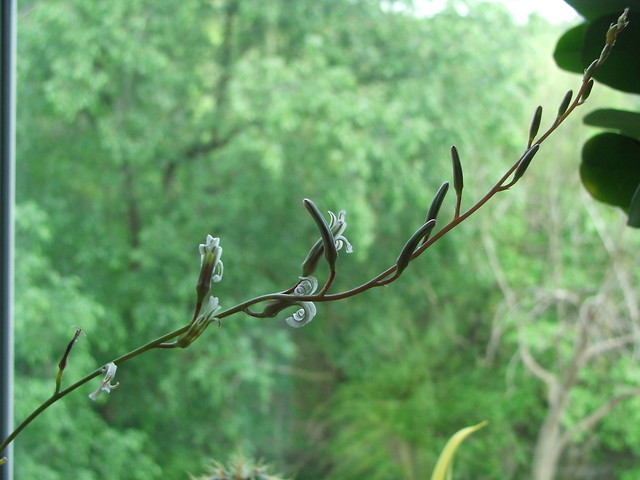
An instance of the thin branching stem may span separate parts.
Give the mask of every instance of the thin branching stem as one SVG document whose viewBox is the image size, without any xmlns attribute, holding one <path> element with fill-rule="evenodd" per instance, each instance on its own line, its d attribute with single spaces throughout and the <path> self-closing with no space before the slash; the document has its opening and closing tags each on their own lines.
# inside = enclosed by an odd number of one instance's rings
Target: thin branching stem
<svg viewBox="0 0 640 480">
<path fill-rule="evenodd" d="M 0 444 L 0 452 L 1 452 L 35 419 L 49 407 L 67 395 L 96 377 L 103 373 L 102 366 L 90 373 L 66 388 L 55 393 L 42 404 L 38 407 L 16 427 L 14 431 Z M 189 328 L 185 326 L 175 330 L 119 357 L 111 362 L 117 365 L 122 364 L 135 357 L 147 351 L 158 347 L 158 345 L 171 339 L 185 332 Z"/>
</svg>

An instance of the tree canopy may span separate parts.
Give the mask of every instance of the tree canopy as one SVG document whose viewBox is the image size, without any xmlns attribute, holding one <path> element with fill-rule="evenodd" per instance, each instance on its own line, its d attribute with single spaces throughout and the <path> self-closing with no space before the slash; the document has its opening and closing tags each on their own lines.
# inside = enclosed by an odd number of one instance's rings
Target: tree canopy
<svg viewBox="0 0 640 480">
<path fill-rule="evenodd" d="M 413 14 L 411 3 L 364 0 L 265 1 L 31 0 L 20 4 L 18 152 L 17 416 L 23 417 L 53 389 L 56 365 L 77 324 L 87 333 L 70 354 L 68 380 L 189 320 L 198 268 L 198 245 L 208 233 L 220 237 L 225 253 L 225 278 L 214 290 L 223 307 L 288 286 L 299 277 L 300 264 L 318 232 L 302 206 L 302 198 L 312 198 L 323 212 L 347 209 L 354 254 L 342 259 L 335 288 L 347 288 L 376 274 L 396 258 L 401 242 L 420 223 L 437 188 L 450 175 L 449 146 L 456 143 L 465 167 L 467 196 L 479 196 L 523 150 L 532 111 L 550 89 L 552 44 L 562 31 L 537 18 L 517 26 L 501 5 L 472 2 L 424 18 Z M 57 405 L 16 441 L 16 474 L 24 478 L 181 478 L 200 471 L 210 458 L 225 459 L 234 452 L 264 458 L 298 479 L 426 478 L 447 438 L 462 427 L 488 420 L 490 425 L 470 438 L 456 463 L 456 479 L 521 478 L 533 469 L 532 454 L 550 406 L 544 383 L 531 371 L 531 360 L 560 377 L 571 359 L 582 311 L 606 293 L 609 297 L 589 314 L 598 318 L 613 314 L 616 322 L 595 322 L 594 343 L 631 334 L 638 314 L 637 271 L 631 267 L 638 241 L 612 230 L 618 219 L 576 195 L 578 181 L 566 149 L 577 141 L 568 134 L 531 177 L 437 245 L 394 286 L 338 303 L 321 305 L 314 323 L 293 331 L 284 322 L 237 316 L 208 331 L 189 350 L 152 352 L 118 371 L 119 390 L 91 405 L 82 391 Z M 631 475 L 639 444 L 627 416 L 637 416 L 637 399 L 613 409 L 595 438 L 588 429 L 573 437 L 566 465 L 599 465 Z M 572 406 L 562 411 L 561 428 L 567 432 L 607 399 L 607 390 L 594 386 L 605 380 L 621 391 L 637 382 L 633 340 L 583 366 L 575 382 L 566 384 Z"/>
</svg>

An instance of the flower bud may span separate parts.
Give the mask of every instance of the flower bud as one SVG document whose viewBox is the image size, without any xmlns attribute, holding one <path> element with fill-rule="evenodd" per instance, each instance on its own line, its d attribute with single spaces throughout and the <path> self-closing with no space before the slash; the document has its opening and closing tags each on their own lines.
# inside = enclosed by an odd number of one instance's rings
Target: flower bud
<svg viewBox="0 0 640 480">
<path fill-rule="evenodd" d="M 534 114 L 530 127 L 529 138 L 529 143 L 528 141 L 529 147 L 533 141 L 538 133 L 541 122 L 542 112 L 542 106 L 538 106 Z"/>
<path fill-rule="evenodd" d="M 223 264 L 220 259 L 222 254 L 222 247 L 219 247 L 220 239 L 207 235 L 205 243 L 199 245 L 199 249 L 201 256 L 201 269 L 196 286 L 197 298 L 197 304 L 200 306 L 211 287 L 211 282 L 217 282 L 221 280 L 223 273 Z"/>
</svg>

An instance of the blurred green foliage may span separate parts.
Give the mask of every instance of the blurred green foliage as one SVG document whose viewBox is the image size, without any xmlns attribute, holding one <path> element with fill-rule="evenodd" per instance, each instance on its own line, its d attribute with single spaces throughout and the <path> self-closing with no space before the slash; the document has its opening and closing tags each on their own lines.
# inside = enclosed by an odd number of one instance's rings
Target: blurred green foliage
<svg viewBox="0 0 640 480">
<path fill-rule="evenodd" d="M 209 233 L 221 238 L 226 276 L 213 290 L 224 308 L 251 297 L 291 286 L 317 231 L 300 202 L 308 196 L 324 211 L 346 209 L 354 255 L 340 257 L 336 289 L 353 287 L 394 262 L 404 240 L 420 225 L 435 191 L 450 176 L 449 145 L 457 144 L 465 171 L 465 206 L 469 206 L 523 152 L 531 113 L 550 77 L 548 51 L 559 30 L 538 19 L 518 26 L 500 5 L 469 2 L 463 14 L 452 6 L 427 19 L 411 15 L 409 2 L 322 0 L 306 1 L 214 0 L 206 2 L 152 1 L 30 0 L 20 4 L 18 158 L 17 413 L 20 419 L 53 391 L 57 363 L 77 324 L 88 334 L 72 350 L 63 384 L 139 345 L 189 321 L 200 257 L 196 247 Z M 532 448 L 546 408 L 543 389 L 519 362 L 514 315 L 507 309 L 483 240 L 495 241 L 506 277 L 524 305 L 541 286 L 576 291 L 585 298 L 596 290 L 609 261 L 588 212 L 576 206 L 574 177 L 562 162 L 576 141 L 569 134 L 567 143 L 537 155 L 546 176 L 531 168 L 521 185 L 439 243 L 392 287 L 335 304 L 321 304 L 314 323 L 293 332 L 283 323 L 236 316 L 209 330 L 187 350 L 151 352 L 118 370 L 119 390 L 93 404 L 85 397 L 95 386 L 63 400 L 27 429 L 16 442 L 16 471 L 19 478 L 179 478 L 202 469 L 208 458 L 227 458 L 230 451 L 263 458 L 297 479 L 427 478 L 446 439 L 462 427 L 488 418 L 491 426 L 457 453 L 455 479 L 523 478 L 530 469 Z M 582 464 L 592 465 L 615 453 L 622 473 L 640 446 L 620 406 L 596 439 L 577 444 Z M 558 318 L 548 314 L 530 329 L 533 347 L 551 366 L 564 360 L 549 353 L 549 338 L 563 333 Z M 637 369 L 637 361 L 610 360 L 622 372 L 615 385 L 632 382 L 625 372 Z M 608 389 L 586 389 L 587 405 L 596 405 Z M 618 259 L 635 250 L 624 241 Z M 604 382 L 598 369 L 583 374 Z M 616 224 L 606 211 L 600 221 Z M 447 202 L 440 216 L 451 214 Z"/>
</svg>

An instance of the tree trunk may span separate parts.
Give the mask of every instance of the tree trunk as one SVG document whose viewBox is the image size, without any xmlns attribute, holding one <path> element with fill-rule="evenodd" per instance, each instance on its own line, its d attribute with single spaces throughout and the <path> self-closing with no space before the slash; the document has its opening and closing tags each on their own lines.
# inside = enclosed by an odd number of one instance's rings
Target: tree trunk
<svg viewBox="0 0 640 480">
<path fill-rule="evenodd" d="M 532 480 L 554 480 L 557 470 L 558 465 L 562 452 L 561 444 L 560 409 L 556 406 L 552 406 L 547 415 L 538 435 L 534 452 L 532 471 Z"/>
</svg>

